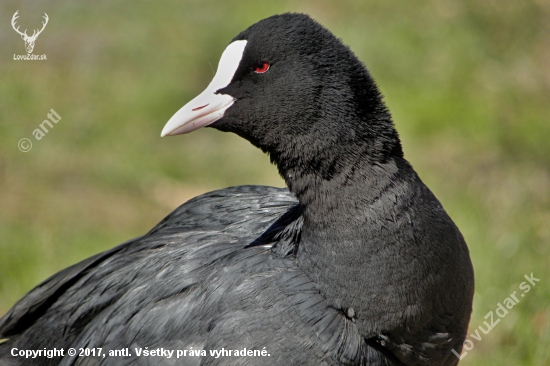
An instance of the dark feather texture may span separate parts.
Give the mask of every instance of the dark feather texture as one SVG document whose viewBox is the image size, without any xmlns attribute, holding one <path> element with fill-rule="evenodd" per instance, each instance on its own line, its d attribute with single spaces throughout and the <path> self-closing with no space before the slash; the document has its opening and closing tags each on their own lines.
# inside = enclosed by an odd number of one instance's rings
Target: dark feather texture
<svg viewBox="0 0 550 366">
<path fill-rule="evenodd" d="M 234 102 L 211 127 L 240 135 L 270 155 L 291 190 L 252 186 L 235 187 L 209 193 L 183 204 L 147 234 L 73 266 L 51 277 L 26 295 L 0 321 L 0 336 L 9 339 L 0 346 L 0 361 L 9 365 L 166 365 L 179 364 L 200 365 L 456 365 L 459 359 L 450 351 L 460 352 L 468 326 L 473 294 L 473 272 L 468 251 L 462 235 L 437 200 L 406 161 L 390 115 L 371 76 L 354 54 L 327 30 L 304 14 L 286 14 L 262 20 L 233 39 L 247 42 L 231 82 L 214 94 L 232 95 Z M 9 357 L 12 347 L 23 349 L 101 347 L 105 350 L 130 348 L 131 357 L 75 357 L 30 359 Z M 170 358 L 137 356 L 134 348 L 207 351 L 203 357 Z M 214 357 L 209 350 L 267 350 L 268 357 Z M 259 61 L 270 64 L 268 71 L 253 72 Z"/>
</svg>

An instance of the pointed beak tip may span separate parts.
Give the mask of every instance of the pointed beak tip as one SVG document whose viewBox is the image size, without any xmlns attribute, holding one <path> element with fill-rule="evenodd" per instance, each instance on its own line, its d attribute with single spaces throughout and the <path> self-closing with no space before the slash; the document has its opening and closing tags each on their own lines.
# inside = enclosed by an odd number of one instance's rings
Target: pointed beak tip
<svg viewBox="0 0 550 366">
<path fill-rule="evenodd" d="M 165 137 L 170 136 L 181 134 L 182 133 L 176 133 L 176 130 L 171 130 L 163 129 L 160 135 L 161 137 Z"/>
<path fill-rule="evenodd" d="M 186 134 L 202 127 L 208 126 L 222 118 L 225 112 L 237 99 L 227 94 L 217 94 L 218 91 L 228 86 L 232 79 L 240 63 L 247 41 L 245 40 L 239 40 L 230 44 L 223 53 L 215 75 L 206 89 L 200 94 L 177 111 L 170 119 L 164 127 L 161 133 L 161 137 Z"/>
<path fill-rule="evenodd" d="M 176 124 L 168 122 L 163 129 L 161 133 L 161 137 L 172 136 L 180 135 L 182 134 L 186 134 L 192 131 L 193 129 L 190 130 L 188 125 L 186 125 L 182 123 L 176 123 Z"/>
<path fill-rule="evenodd" d="M 169 136 L 169 132 L 165 129 L 164 128 L 161 132 L 160 137 L 164 137 Z"/>
</svg>

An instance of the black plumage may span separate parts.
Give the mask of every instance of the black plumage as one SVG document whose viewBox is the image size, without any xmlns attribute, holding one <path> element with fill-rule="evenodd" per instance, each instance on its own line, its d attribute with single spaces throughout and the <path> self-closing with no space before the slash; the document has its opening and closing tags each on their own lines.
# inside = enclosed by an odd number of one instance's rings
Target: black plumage
<svg viewBox="0 0 550 366">
<path fill-rule="evenodd" d="M 228 47 L 237 62 L 227 83 L 210 94 L 226 103 L 200 121 L 194 114 L 184 122 L 236 133 L 269 154 L 290 190 L 253 186 L 234 187 L 206 194 L 186 202 L 145 235 L 61 271 L 27 294 L 0 321 L 0 336 L 9 339 L 0 345 L 0 361 L 8 365 L 38 364 L 43 365 L 207 364 L 248 365 L 454 365 L 459 361 L 450 350 L 460 353 L 469 321 L 473 292 L 473 271 L 464 239 L 441 205 L 403 157 L 400 140 L 377 87 L 362 63 L 334 35 L 304 14 L 285 14 L 260 21 L 236 37 Z M 27 359 L 9 356 L 12 348 L 22 349 L 100 347 L 105 350 L 129 347 L 132 357 L 76 357 Z M 207 356 L 176 358 L 136 356 L 135 347 L 207 351 Z M 208 350 L 265 349 L 269 357 L 213 357 Z M 183 113 L 211 113 L 213 101 L 182 108 Z M 181 126 L 170 121 L 168 134 L 177 134 Z"/>
</svg>

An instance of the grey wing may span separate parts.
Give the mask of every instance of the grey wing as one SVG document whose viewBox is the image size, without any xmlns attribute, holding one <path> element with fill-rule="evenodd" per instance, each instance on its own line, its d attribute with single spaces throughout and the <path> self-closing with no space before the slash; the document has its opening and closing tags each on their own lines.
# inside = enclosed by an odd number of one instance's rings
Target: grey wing
<svg viewBox="0 0 550 366">
<path fill-rule="evenodd" d="M 101 349 L 102 355 L 33 360 L 39 364 L 84 365 L 295 365 L 370 364 L 391 365 L 374 349 L 368 346 L 359 334 L 353 321 L 327 303 L 316 287 L 296 265 L 293 256 L 284 257 L 271 255 L 271 244 L 257 245 L 257 240 L 268 228 L 297 203 L 286 189 L 245 186 L 216 191 L 196 198 L 182 205 L 144 236 L 86 260 L 55 275 L 22 299 L 2 320 L 1 335 L 10 339 L 0 346 L 0 360 L 4 360 L 11 348 L 30 349 L 48 348 Z M 171 355 L 145 355 L 144 350 L 173 351 Z M 25 364 L 30 360 L 9 358 L 14 365 Z"/>
</svg>

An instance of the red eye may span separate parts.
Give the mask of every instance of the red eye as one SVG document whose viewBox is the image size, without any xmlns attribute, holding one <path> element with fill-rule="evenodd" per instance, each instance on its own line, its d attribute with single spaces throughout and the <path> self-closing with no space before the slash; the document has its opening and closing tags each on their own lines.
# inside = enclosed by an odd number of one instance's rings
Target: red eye
<svg viewBox="0 0 550 366">
<path fill-rule="evenodd" d="M 270 66 L 268 62 L 260 62 L 254 66 L 254 71 L 257 73 L 264 73 L 268 70 Z"/>
</svg>

